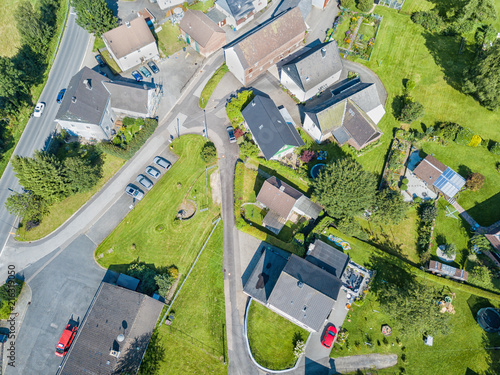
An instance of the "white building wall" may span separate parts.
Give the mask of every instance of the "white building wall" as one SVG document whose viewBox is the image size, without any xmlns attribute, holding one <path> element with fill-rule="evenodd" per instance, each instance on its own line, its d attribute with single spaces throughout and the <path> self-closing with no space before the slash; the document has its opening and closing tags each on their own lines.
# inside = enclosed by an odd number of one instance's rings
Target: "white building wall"
<svg viewBox="0 0 500 375">
<path fill-rule="evenodd" d="M 243 67 L 236 53 L 233 48 L 229 48 L 224 50 L 225 60 L 226 64 L 235 77 L 244 85 L 245 85 L 245 72 Z"/>
<path fill-rule="evenodd" d="M 287 73 L 286 70 L 286 66 L 281 72 L 281 84 L 285 86 L 298 100 L 302 102 L 306 100 L 305 97 L 305 93 L 290 77 Z"/>
<path fill-rule="evenodd" d="M 323 135 L 321 131 L 309 116 L 310 115 L 306 114 L 304 119 L 303 128 L 313 139 L 315 141 L 318 143 L 322 143 L 321 142 Z"/>
<path fill-rule="evenodd" d="M 108 50 L 122 71 L 126 71 L 138 65 L 139 65 L 145 61 L 158 58 L 159 54 L 156 42 L 152 42 L 152 43 L 119 59 L 112 53 L 108 46 Z"/>
<path fill-rule="evenodd" d="M 67 131 L 72 135 L 81 137 L 87 139 L 93 138 L 99 140 L 106 140 L 110 138 L 104 133 L 102 128 L 98 125 L 87 123 L 83 123 L 63 120 L 57 120 L 60 126 Z"/>
<path fill-rule="evenodd" d="M 305 98 L 303 101 L 307 100 L 314 96 L 318 93 L 323 91 L 336 82 L 340 79 L 341 71 L 340 71 L 334 75 L 331 76 L 311 89 L 306 92 L 304 96 Z"/>
<path fill-rule="evenodd" d="M 268 303 L 266 306 L 271 310 L 275 312 L 279 315 L 285 318 L 295 324 L 305 329 L 310 332 L 316 332 L 315 330 L 303 323 L 292 317 Z"/>
<path fill-rule="evenodd" d="M 367 114 L 372 120 L 375 124 L 378 124 L 379 122 L 385 114 L 385 110 L 383 106 L 381 105 L 379 105 L 379 106 L 368 112 L 367 113 Z"/>
</svg>

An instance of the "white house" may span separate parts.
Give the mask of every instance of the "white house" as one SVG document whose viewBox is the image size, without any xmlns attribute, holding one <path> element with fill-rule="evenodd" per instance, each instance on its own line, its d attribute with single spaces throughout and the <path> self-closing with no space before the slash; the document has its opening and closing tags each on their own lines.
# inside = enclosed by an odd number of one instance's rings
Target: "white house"
<svg viewBox="0 0 500 375">
<path fill-rule="evenodd" d="M 109 53 L 116 62 L 122 71 L 126 71 L 149 60 L 158 58 L 159 54 L 155 39 L 146 21 L 143 17 L 139 17 L 103 34 L 102 38 L 106 46 Z"/>
<path fill-rule="evenodd" d="M 280 80 L 283 85 L 299 100 L 303 102 L 321 92 L 339 80 L 343 69 L 342 62 L 336 42 L 332 42 L 315 46 L 282 66 Z"/>
<path fill-rule="evenodd" d="M 216 9 L 223 13 L 226 17 L 225 23 L 237 30 L 252 20 L 255 14 L 265 8 L 267 4 L 267 0 L 216 0 L 215 5 Z"/>
<path fill-rule="evenodd" d="M 127 116 L 134 117 L 153 117 L 155 97 L 154 85 L 146 83 L 142 85 L 118 81 L 114 82 L 100 74 L 84 66 L 71 80 L 64 97 L 57 113 L 55 121 L 70 134 L 88 139 L 103 140 L 109 140 L 112 136 L 112 131 L 116 120 Z"/>
</svg>

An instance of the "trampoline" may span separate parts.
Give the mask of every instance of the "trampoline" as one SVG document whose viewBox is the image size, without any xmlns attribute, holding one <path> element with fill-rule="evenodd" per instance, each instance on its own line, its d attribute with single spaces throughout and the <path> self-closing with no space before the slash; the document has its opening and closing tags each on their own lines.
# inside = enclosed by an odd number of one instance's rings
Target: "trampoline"
<svg viewBox="0 0 500 375">
<path fill-rule="evenodd" d="M 310 174 L 313 179 L 317 178 L 319 174 L 320 171 L 325 164 L 321 163 L 314 165 L 311 169 Z"/>
</svg>

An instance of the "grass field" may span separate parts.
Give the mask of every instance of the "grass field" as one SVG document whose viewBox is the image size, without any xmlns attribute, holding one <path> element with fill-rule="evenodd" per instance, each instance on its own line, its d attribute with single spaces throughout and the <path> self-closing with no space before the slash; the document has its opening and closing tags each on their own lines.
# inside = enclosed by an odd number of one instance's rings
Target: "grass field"
<svg viewBox="0 0 500 375">
<path fill-rule="evenodd" d="M 225 320 L 224 289 L 222 269 L 223 243 L 223 224 L 220 222 L 173 306 L 175 317 L 170 327 L 165 325 L 159 327 L 160 341 L 166 350 L 164 359 L 158 368 L 158 374 L 227 374 L 227 367 L 224 363 L 227 359 L 227 352 Z"/>
<path fill-rule="evenodd" d="M 6 10 L 0 14 L 0 39 L 3 41 L 9 41 L 0 44 L 0 56 L 6 57 L 10 57 L 16 54 L 17 51 L 21 45 L 20 41 L 20 37 L 16 27 L 14 12 L 21 0 L 0 0 L 0 8 Z"/>
<path fill-rule="evenodd" d="M 15 239 L 22 241 L 32 241 L 43 238 L 55 230 L 67 220 L 91 198 L 95 194 L 99 191 L 102 187 L 121 167 L 125 162 L 123 159 L 106 154 L 103 154 L 104 159 L 103 170 L 103 176 L 92 190 L 86 193 L 81 193 L 75 194 L 51 206 L 50 212 L 42 221 L 40 225 L 27 232 L 24 226 L 21 226 L 16 233 L 19 236 Z"/>
<path fill-rule="evenodd" d="M 261 365 L 269 369 L 278 370 L 289 368 L 294 366 L 296 360 L 293 354 L 296 338 L 306 342 L 309 332 L 301 328 L 255 301 L 250 306 L 247 324 L 249 344 L 255 360 Z"/>
<path fill-rule="evenodd" d="M 105 267 L 121 272 L 125 271 L 128 265 L 137 258 L 147 263 L 152 263 L 157 266 L 168 266 L 174 264 L 178 267 L 180 274 L 185 275 L 205 239 L 210 231 L 212 222 L 219 212 L 219 206 L 213 206 L 210 200 L 209 210 L 204 212 L 198 212 L 192 219 L 181 222 L 175 218 L 180 205 L 184 199 L 189 197 L 190 189 L 201 176 L 201 180 L 205 181 L 205 164 L 199 155 L 205 139 L 200 136 L 187 135 L 177 139 L 173 143 L 173 151 L 179 155 L 179 159 L 167 173 L 156 183 L 154 188 L 136 206 L 128 215 L 100 245 L 95 252 L 98 263 Z M 99 258 L 100 253 L 105 255 Z M 107 251 L 113 249 L 111 253 Z"/>
</svg>

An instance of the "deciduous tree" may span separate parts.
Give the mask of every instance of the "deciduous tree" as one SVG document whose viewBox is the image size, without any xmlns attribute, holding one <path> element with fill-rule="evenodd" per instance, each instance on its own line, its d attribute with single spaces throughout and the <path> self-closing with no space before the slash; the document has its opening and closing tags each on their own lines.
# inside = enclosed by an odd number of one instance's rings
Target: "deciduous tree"
<svg viewBox="0 0 500 375">
<path fill-rule="evenodd" d="M 77 15 L 77 19 L 76 21 L 78 25 L 97 36 L 100 36 L 107 31 L 116 27 L 117 25 L 117 21 L 112 11 L 108 6 L 105 0 L 72 0 L 72 4 Z"/>
<path fill-rule="evenodd" d="M 400 223 L 406 215 L 409 205 L 405 203 L 402 194 L 390 189 L 385 189 L 378 192 L 376 196 L 376 202 L 373 214 L 372 215 L 372 219 L 376 222 L 382 223 L 387 221 L 396 224 Z"/>
<path fill-rule="evenodd" d="M 36 222 L 40 221 L 43 216 L 48 212 L 48 205 L 44 200 L 30 192 L 25 192 L 23 193 L 16 193 L 8 197 L 6 201 L 5 205 L 7 209 L 10 213 L 21 217 L 25 221 L 29 221 Z"/>
<path fill-rule="evenodd" d="M 475 192 L 480 190 L 484 184 L 485 180 L 485 176 L 477 172 L 469 175 L 466 181 L 466 188 L 470 190 Z"/>
</svg>

